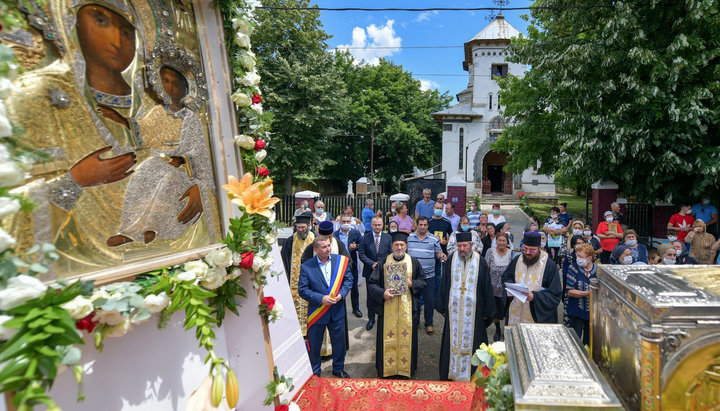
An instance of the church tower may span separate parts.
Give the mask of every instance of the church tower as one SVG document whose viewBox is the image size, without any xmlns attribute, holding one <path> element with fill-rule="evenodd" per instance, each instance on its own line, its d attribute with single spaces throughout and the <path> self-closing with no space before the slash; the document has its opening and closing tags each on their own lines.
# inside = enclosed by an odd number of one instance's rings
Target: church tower
<svg viewBox="0 0 720 411">
<path fill-rule="evenodd" d="M 514 27 L 501 14 L 472 38 L 464 44 L 465 61 L 462 62 L 463 69 L 468 72 L 468 87 L 456 95 L 458 104 L 433 114 L 434 118 L 440 123 L 443 129 L 442 158 L 442 169 L 446 172 L 448 181 L 466 181 L 469 195 L 477 194 L 490 195 L 512 195 L 523 190 L 545 196 L 555 196 L 555 187 L 552 177 L 537 174 L 537 168 L 527 170 L 520 175 L 514 175 L 502 169 L 508 164 L 508 154 L 491 151 L 490 146 L 502 132 L 505 122 L 502 116 L 502 102 L 499 97 L 499 87 L 496 77 L 505 78 L 509 74 L 520 77 L 524 76 L 526 68 L 523 64 L 507 62 L 508 48 L 511 38 L 519 36 L 520 32 Z"/>
</svg>

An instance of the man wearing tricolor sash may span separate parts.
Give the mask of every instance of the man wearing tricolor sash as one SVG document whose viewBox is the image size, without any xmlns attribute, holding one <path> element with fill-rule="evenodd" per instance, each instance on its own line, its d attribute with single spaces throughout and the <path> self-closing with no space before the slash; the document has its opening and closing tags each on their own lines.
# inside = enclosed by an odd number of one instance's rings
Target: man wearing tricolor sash
<svg viewBox="0 0 720 411">
<path fill-rule="evenodd" d="M 486 328 L 495 313 L 495 302 L 487 261 L 478 253 L 473 251 L 473 240 L 470 232 L 456 232 L 457 250 L 450 255 L 445 266 L 435 307 L 438 312 L 444 316 L 444 323 L 439 364 L 439 379 L 445 381 L 449 380 L 469 382 L 476 368 L 471 363 L 471 357 L 480 344 L 488 342 Z"/>
<path fill-rule="evenodd" d="M 368 289 L 370 296 L 377 305 L 378 321 L 376 344 L 376 369 L 380 378 L 397 377 L 412 378 L 417 367 L 418 347 L 417 331 L 420 311 L 419 304 L 419 297 L 425 284 L 424 272 L 418 260 L 406 253 L 408 233 L 396 232 L 392 234 L 392 254 L 380 261 L 368 279 Z"/>
<path fill-rule="evenodd" d="M 352 286 L 352 276 L 350 260 L 348 257 L 331 253 L 331 245 L 330 238 L 323 236 L 316 238 L 313 242 L 313 246 L 316 256 L 301 265 L 298 287 L 299 295 L 308 302 L 307 335 L 310 349 L 309 354 L 313 372 L 317 376 L 321 376 L 321 347 L 325 330 L 328 330 L 332 346 L 333 368 L 333 375 L 343 378 L 350 378 L 344 370 L 345 348 L 345 325 L 346 311 L 344 300 Z"/>
<path fill-rule="evenodd" d="M 503 283 L 514 283 L 527 286 L 528 291 L 524 302 L 517 298 L 513 298 L 508 311 L 508 325 L 513 326 L 519 323 L 558 323 L 557 311 L 562 295 L 562 286 L 557 266 L 541 247 L 541 235 L 536 232 L 526 232 L 523 239 L 522 254 L 514 258 L 503 274 Z M 507 290 L 503 293 L 507 295 Z"/>
<path fill-rule="evenodd" d="M 310 212 L 306 212 L 296 217 L 295 227 L 296 231 L 293 235 L 286 240 L 281 249 L 281 257 L 288 279 L 293 300 L 303 337 L 307 336 L 307 324 L 306 320 L 308 311 L 307 302 L 298 293 L 298 283 L 301 265 L 301 258 L 307 246 L 311 244 L 315 238 L 314 233 L 309 230 L 312 216 Z"/>
</svg>

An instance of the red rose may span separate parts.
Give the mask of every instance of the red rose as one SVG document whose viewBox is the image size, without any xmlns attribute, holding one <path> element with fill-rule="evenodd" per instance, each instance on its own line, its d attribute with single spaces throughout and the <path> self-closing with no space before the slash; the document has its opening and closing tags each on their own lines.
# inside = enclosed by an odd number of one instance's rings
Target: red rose
<svg viewBox="0 0 720 411">
<path fill-rule="evenodd" d="M 269 311 L 272 310 L 273 307 L 275 303 L 275 299 L 273 297 L 269 296 L 265 297 L 263 297 L 262 302 L 262 304 L 267 305 Z"/>
<path fill-rule="evenodd" d="M 266 144 L 263 140 L 258 139 L 258 140 L 255 141 L 255 145 L 254 149 L 257 151 L 259 151 L 265 148 Z"/>
<path fill-rule="evenodd" d="M 257 174 L 261 177 L 268 177 L 269 175 L 269 171 L 267 168 L 263 167 L 260 167 L 256 168 L 256 170 Z"/>
<path fill-rule="evenodd" d="M 257 104 L 261 102 L 262 101 L 262 97 L 259 95 L 258 94 L 254 94 L 252 98 L 252 102 L 253 104 Z"/>
<path fill-rule="evenodd" d="M 91 319 L 94 317 L 94 313 L 92 313 L 80 320 L 76 321 L 76 328 L 79 330 L 85 330 L 89 333 L 92 333 L 97 324 L 97 322 L 95 322 Z"/>
<path fill-rule="evenodd" d="M 489 377 L 492 371 L 491 369 L 486 366 L 483 366 L 482 370 L 482 374 L 485 378 Z"/>
<path fill-rule="evenodd" d="M 250 251 L 247 252 L 242 254 L 241 257 L 240 266 L 245 269 L 249 269 L 251 268 L 253 264 L 254 254 Z"/>
<path fill-rule="evenodd" d="M 289 411 L 289 405 L 285 404 L 278 405 L 280 406 L 275 407 L 275 411 Z"/>
</svg>

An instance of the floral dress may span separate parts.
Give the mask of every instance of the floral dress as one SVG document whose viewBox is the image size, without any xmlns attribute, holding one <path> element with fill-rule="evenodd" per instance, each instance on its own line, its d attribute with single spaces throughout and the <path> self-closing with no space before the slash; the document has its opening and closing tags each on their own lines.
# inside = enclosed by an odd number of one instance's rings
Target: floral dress
<svg viewBox="0 0 720 411">
<path fill-rule="evenodd" d="M 490 266 L 490 273 L 493 290 L 493 295 L 496 297 L 502 297 L 503 293 L 503 288 L 502 276 L 512 259 L 512 253 L 509 249 L 503 257 L 497 252 L 496 248 L 491 248 L 486 254 L 488 262 Z"/>
</svg>

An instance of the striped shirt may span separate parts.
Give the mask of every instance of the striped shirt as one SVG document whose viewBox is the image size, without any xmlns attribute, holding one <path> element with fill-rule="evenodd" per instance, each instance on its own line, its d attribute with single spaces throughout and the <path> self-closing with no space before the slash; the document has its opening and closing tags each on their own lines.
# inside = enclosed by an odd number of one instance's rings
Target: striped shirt
<svg viewBox="0 0 720 411">
<path fill-rule="evenodd" d="M 429 233 L 421 241 L 416 232 L 409 235 L 407 251 L 410 256 L 417 258 L 424 272 L 426 278 L 431 278 L 435 276 L 435 266 L 436 254 L 442 251 L 438 238 Z"/>
<path fill-rule="evenodd" d="M 479 217 L 482 213 L 478 211 L 474 212 L 469 212 L 466 214 L 469 220 L 471 228 L 472 227 L 476 227 L 479 223 Z"/>
</svg>

